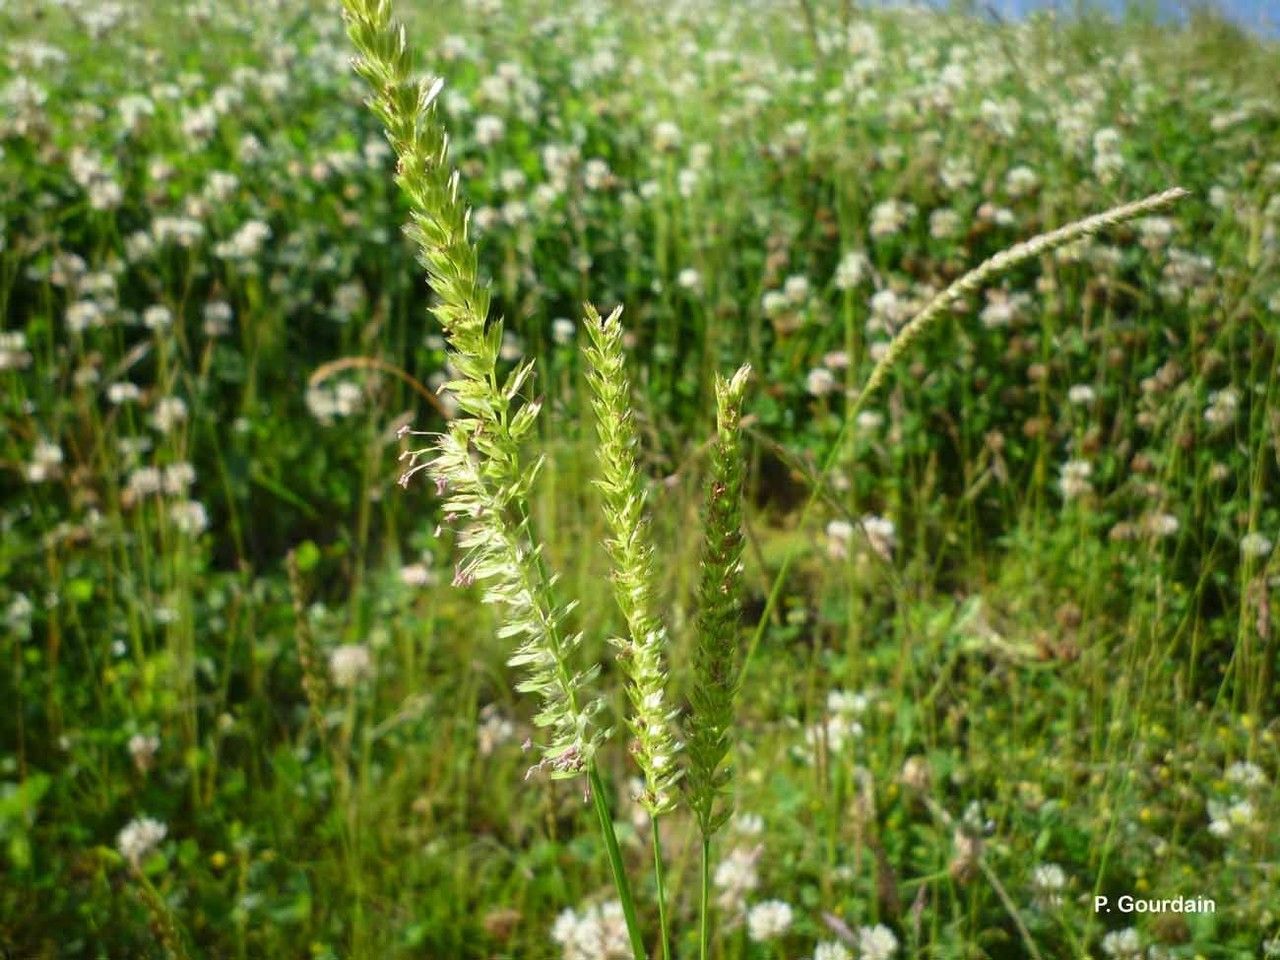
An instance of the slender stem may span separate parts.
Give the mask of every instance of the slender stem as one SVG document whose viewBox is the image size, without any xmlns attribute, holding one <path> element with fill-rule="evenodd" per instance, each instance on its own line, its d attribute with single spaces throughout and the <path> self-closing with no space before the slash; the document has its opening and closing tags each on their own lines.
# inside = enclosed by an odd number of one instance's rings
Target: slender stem
<svg viewBox="0 0 1280 960">
<path fill-rule="evenodd" d="M 822 466 L 819 483 L 814 484 L 801 510 L 795 529 L 802 531 L 823 491 L 822 487 L 837 462 L 846 436 L 866 402 L 884 382 L 892 369 L 919 336 L 964 297 L 978 290 L 990 279 L 1023 262 L 1123 222 L 1155 212 L 1190 195 L 1185 189 L 1174 188 L 1067 225 L 1013 246 L 995 255 L 961 277 L 925 305 L 891 341 L 887 350 L 872 370 L 863 388 L 846 410 L 844 420 Z M 785 554 L 746 652 L 740 670 L 740 682 L 745 683 L 746 674 L 778 603 L 788 575 L 802 548 L 793 548 Z"/>
<path fill-rule="evenodd" d="M 701 880 L 700 889 L 700 939 L 699 956 L 700 960 L 707 960 L 709 949 L 709 915 L 710 867 L 710 837 L 704 834 L 702 842 Z"/>
<path fill-rule="evenodd" d="M 661 938 L 661 952 L 663 960 L 670 960 L 670 938 L 666 905 L 666 894 L 664 874 L 664 869 L 659 831 L 659 817 L 652 817 L 650 825 L 651 829 L 655 876 L 657 891 L 657 900 Z"/>
<path fill-rule="evenodd" d="M 636 914 L 634 900 L 622 860 L 621 853 L 605 793 L 605 787 L 596 763 L 593 759 L 589 764 L 588 774 L 594 805 L 600 824 L 612 870 L 615 884 L 622 906 L 635 960 L 647 960 L 647 955 Z"/>
</svg>

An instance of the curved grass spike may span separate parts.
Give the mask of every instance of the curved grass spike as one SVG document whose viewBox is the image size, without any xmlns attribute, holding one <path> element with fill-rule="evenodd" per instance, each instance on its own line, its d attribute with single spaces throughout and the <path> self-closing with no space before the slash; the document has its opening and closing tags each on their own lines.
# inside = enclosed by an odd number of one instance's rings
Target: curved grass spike
<svg viewBox="0 0 1280 960">
<path fill-rule="evenodd" d="M 465 416 L 454 418 L 432 446 L 405 453 L 410 465 L 401 478 L 404 484 L 420 470 L 429 470 L 446 496 L 446 516 L 465 520 L 458 541 L 465 551 L 455 581 L 485 583 L 485 601 L 505 609 L 500 635 L 519 644 L 509 663 L 525 672 L 516 689 L 538 695 L 541 706 L 534 722 L 551 733 L 540 764 L 559 779 L 586 775 L 635 957 L 644 960 L 647 956 L 595 753 L 607 734 L 594 722 L 603 702 L 587 693 L 600 667 L 576 670 L 573 656 L 582 638 L 564 628 L 573 604 L 559 604 L 528 509 L 529 492 L 542 460 L 526 467 L 520 455 L 520 443 L 531 435 L 539 404 L 516 402 L 533 371 L 532 361 L 520 365 L 500 383 L 498 363 L 503 327 L 501 320 L 489 322 L 490 291 L 479 275 L 476 248 L 468 236 L 469 210 L 459 196 L 459 174 L 448 165 L 448 137 L 434 114 L 442 80 L 415 77 L 404 25 L 392 19 L 390 0 L 342 0 L 348 34 L 357 52 L 352 65 L 371 87 L 370 107 L 384 125 L 397 159 L 396 182 L 410 202 L 412 224 L 408 228 L 438 299 L 432 310 L 445 331 L 455 378 L 446 384 Z"/>
<path fill-rule="evenodd" d="M 916 340 L 930 327 L 948 314 L 949 308 L 962 298 L 979 290 L 989 281 L 1025 261 L 1131 220 L 1158 212 L 1189 196 L 1188 190 L 1176 187 L 1133 202 L 1127 203 L 1034 237 L 994 255 L 958 279 L 927 303 L 902 329 L 890 343 L 885 353 L 873 368 L 866 383 L 848 410 L 819 475 L 825 478 L 835 466 L 848 432 L 866 402 L 885 381 L 893 368 Z M 775 610 L 792 564 L 803 548 L 797 547 L 786 554 L 772 584 L 767 600 L 749 644 L 742 669 L 745 675 Z M 819 484 L 815 484 L 800 513 L 796 529 L 803 529 L 822 491 Z"/>
</svg>

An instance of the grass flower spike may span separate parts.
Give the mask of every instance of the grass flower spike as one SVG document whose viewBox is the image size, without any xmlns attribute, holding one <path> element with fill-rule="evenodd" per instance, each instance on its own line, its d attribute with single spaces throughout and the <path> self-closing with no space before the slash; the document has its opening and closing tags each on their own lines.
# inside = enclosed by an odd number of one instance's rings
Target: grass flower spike
<svg viewBox="0 0 1280 960">
<path fill-rule="evenodd" d="M 384 125 L 398 161 L 396 181 L 410 201 L 412 224 L 409 228 L 438 299 L 433 311 L 448 337 L 451 364 L 458 375 L 446 385 L 465 414 L 454 419 L 434 447 L 412 452 L 405 480 L 422 468 L 429 469 L 447 498 L 446 513 L 464 522 L 459 543 L 467 552 L 456 579 L 485 583 L 485 601 L 503 606 L 508 614 L 500 636 L 520 642 L 509 663 L 527 671 L 518 689 L 540 695 L 542 707 L 534 721 L 552 732 L 542 760 L 555 777 L 570 777 L 585 772 L 601 736 L 592 721 L 601 704 L 584 693 L 599 667 L 577 672 L 570 663 L 581 636 L 568 633 L 564 623 L 573 605 L 559 605 L 553 596 L 554 577 L 547 571 L 527 508 L 528 494 L 541 461 L 527 469 L 520 458 L 520 443 L 530 436 L 539 407 L 535 402 L 517 406 L 517 398 L 532 373 L 532 362 L 521 364 L 500 383 L 498 369 L 503 322 L 488 322 L 489 292 L 478 271 L 476 250 L 468 235 L 469 212 L 459 196 L 459 174 L 448 166 L 448 137 L 434 114 L 442 80 L 415 76 L 403 25 L 393 20 L 389 0 L 344 0 L 348 33 L 358 53 L 353 66 L 372 88 L 370 106 Z"/>
<path fill-rule="evenodd" d="M 723 802 L 730 776 L 725 764 L 730 746 L 734 701 L 738 687 L 737 641 L 742 584 L 742 493 L 745 469 L 740 428 L 741 407 L 751 368 L 744 365 L 728 380 L 717 376 L 715 388 L 717 403 L 717 435 L 712 447 L 704 521 L 704 539 L 694 657 L 694 678 L 686 735 L 688 757 L 687 784 L 691 805 L 705 839 L 713 835 L 728 819 L 731 809 Z"/>
<path fill-rule="evenodd" d="M 588 304 L 585 319 L 590 342 L 583 349 L 591 368 L 589 374 L 598 435 L 601 476 L 595 481 L 603 496 L 603 507 L 611 538 L 606 544 L 614 570 L 614 595 L 627 623 L 630 639 L 614 639 L 627 679 L 632 712 L 628 721 L 633 736 L 632 753 L 644 777 L 645 789 L 639 800 L 652 817 L 671 810 L 675 801 L 674 788 L 681 772 L 674 759 L 677 747 L 670 726 L 676 712 L 668 709 L 665 692 L 667 672 L 662 658 L 668 635 L 654 607 L 654 553 L 646 511 L 646 496 L 635 455 L 639 442 L 630 406 L 630 382 L 626 372 L 619 308 L 604 319 Z"/>
<path fill-rule="evenodd" d="M 711 870 L 711 838 L 727 821 L 733 808 L 726 800 L 732 773 L 727 765 L 740 671 L 737 650 L 743 567 L 742 498 L 745 468 L 741 436 L 741 408 L 751 368 L 745 364 L 728 380 L 716 375 L 717 435 L 713 443 L 704 512 L 704 536 L 689 715 L 686 719 L 687 796 L 702 836 L 701 863 L 699 957 L 707 958 L 710 938 L 709 909 Z"/>
</svg>

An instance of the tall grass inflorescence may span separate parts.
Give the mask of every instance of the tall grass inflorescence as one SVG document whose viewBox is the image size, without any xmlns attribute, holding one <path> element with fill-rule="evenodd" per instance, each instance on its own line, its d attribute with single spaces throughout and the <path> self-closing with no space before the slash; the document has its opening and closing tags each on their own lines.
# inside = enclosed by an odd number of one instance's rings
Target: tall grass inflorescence
<svg viewBox="0 0 1280 960">
<path fill-rule="evenodd" d="M 726 762 L 732 745 L 731 734 L 739 676 L 737 650 L 743 570 L 742 495 L 745 471 L 741 432 L 741 408 L 751 368 L 744 366 L 730 379 L 716 377 L 717 433 L 710 452 L 710 469 L 704 512 L 704 540 L 701 562 L 697 635 L 694 651 L 694 682 L 690 693 L 691 707 L 687 720 L 689 804 L 697 820 L 702 840 L 700 896 L 700 956 L 706 958 L 710 934 L 708 918 L 711 838 L 727 821 L 732 808 L 727 796 L 732 774 Z"/>
<path fill-rule="evenodd" d="M 530 494 L 543 459 L 526 462 L 521 449 L 531 439 L 540 404 L 522 399 L 534 373 L 534 360 L 525 360 L 504 376 L 498 372 L 504 322 L 489 318 L 490 297 L 469 232 L 469 211 L 459 194 L 459 174 L 449 165 L 447 136 L 435 113 L 443 80 L 415 74 L 404 26 L 393 19 L 389 0 L 343 0 L 349 36 L 358 53 L 353 66 L 371 87 L 370 106 L 383 123 L 398 161 L 396 180 L 411 207 L 410 232 L 437 298 L 433 311 L 445 332 L 454 378 L 445 384 L 461 412 L 429 446 L 408 452 L 403 484 L 420 471 L 430 472 L 444 498 L 446 518 L 461 523 L 458 541 L 464 552 L 454 581 L 484 584 L 484 599 L 505 613 L 499 635 L 517 644 L 509 663 L 524 673 L 516 689 L 537 695 L 541 706 L 534 721 L 549 733 L 539 766 L 558 779 L 586 776 L 635 957 L 648 956 L 596 754 L 611 734 L 598 721 L 604 702 L 593 689 L 601 665 L 580 665 L 581 634 L 570 625 L 575 603 L 561 601 L 530 512 Z M 592 388 L 600 469 L 596 484 L 602 495 L 615 598 L 628 634 L 612 641 L 626 679 L 632 754 L 644 780 L 639 802 L 651 817 L 661 954 L 671 956 L 667 897 L 657 821 L 683 797 L 702 835 L 699 956 L 708 954 L 711 842 L 732 811 L 730 757 L 736 693 L 780 594 L 792 556 L 779 571 L 746 654 L 739 656 L 744 466 L 741 414 L 750 368 L 716 380 L 717 422 L 707 483 L 690 709 L 682 724 L 686 763 L 677 761 L 676 714 L 668 699 L 667 632 L 657 611 L 655 564 L 618 309 L 605 318 L 586 306 L 588 380 Z M 848 424 L 916 339 L 958 300 L 1019 263 L 1079 238 L 1166 207 L 1186 194 L 1173 189 L 1031 239 L 987 260 L 928 303 L 891 342 L 852 405 L 831 456 L 835 457 Z M 816 484 L 798 522 L 801 529 L 820 492 Z"/>
</svg>

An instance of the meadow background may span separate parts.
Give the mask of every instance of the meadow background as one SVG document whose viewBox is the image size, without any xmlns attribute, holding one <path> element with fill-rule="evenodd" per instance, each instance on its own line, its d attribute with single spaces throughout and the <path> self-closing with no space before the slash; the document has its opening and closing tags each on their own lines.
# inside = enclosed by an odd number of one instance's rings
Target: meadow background
<svg viewBox="0 0 1280 960">
<path fill-rule="evenodd" d="M 923 8 L 870 11 L 841 0 L 709 2 L 475 0 L 402 6 L 427 67 L 447 80 L 441 104 L 512 361 L 534 356 L 544 410 L 535 447 L 549 459 L 534 502 L 553 564 L 576 595 L 588 650 L 614 675 L 604 638 L 619 626 L 608 585 L 579 331 L 583 301 L 623 306 L 678 693 L 687 673 L 712 373 L 753 363 L 737 815 L 717 846 L 715 955 L 732 958 L 1253 958 L 1280 955 L 1280 693 L 1276 674 L 1280 285 L 1280 48 L 1207 13 L 1180 25 L 1037 17 L 1006 23 Z M 582 788 L 527 774 L 531 705 L 514 693 L 506 646 L 476 589 L 453 584 L 456 547 L 430 482 L 398 487 L 401 425 L 432 431 L 450 414 L 442 343 L 407 239 L 387 143 L 365 106 L 335 5 L 308 0 L 0 3 L 0 641 L 0 945 L 13 957 L 628 957 Z M 1193 193 L 1173 210 L 1040 259 L 972 300 L 918 344 L 873 405 L 846 423 L 850 395 L 914 307 L 985 256 L 1045 229 L 1175 184 Z M 665 820 L 679 957 L 692 952 L 696 857 L 688 821 Z M 625 854 L 642 863 L 650 846 L 621 742 L 606 756 Z M 1094 914 L 1093 896 L 1214 897 L 1216 913 Z"/>
</svg>

